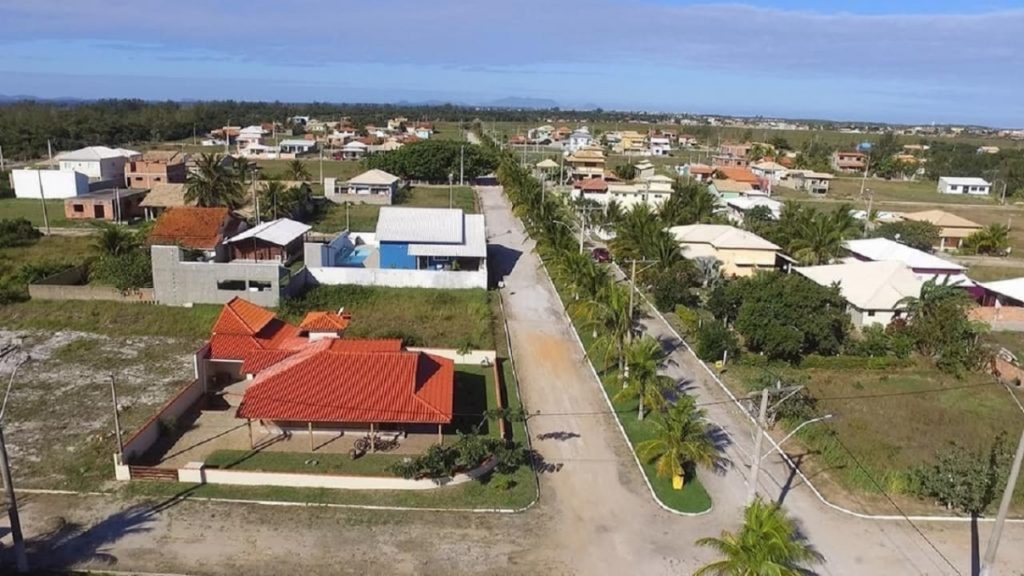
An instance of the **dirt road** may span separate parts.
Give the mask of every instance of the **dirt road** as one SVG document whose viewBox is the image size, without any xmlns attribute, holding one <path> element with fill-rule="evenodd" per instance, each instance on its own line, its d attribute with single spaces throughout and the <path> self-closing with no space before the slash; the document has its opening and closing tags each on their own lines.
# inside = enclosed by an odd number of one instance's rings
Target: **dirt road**
<svg viewBox="0 0 1024 576">
<path fill-rule="evenodd" d="M 745 492 L 745 457 L 751 438 L 741 418 L 725 405 L 709 406 L 710 416 L 735 438 L 727 454 L 736 464 L 725 476 L 702 475 L 716 505 L 711 513 L 697 518 L 679 517 L 660 509 L 653 501 L 566 322 L 563 311 L 519 222 L 513 218 L 499 187 L 479 189 L 487 220 L 491 265 L 504 275 L 506 311 L 526 410 L 541 413 L 530 420 L 536 448 L 545 459 L 540 502 L 528 512 L 512 515 L 338 510 L 187 501 L 132 506 L 112 497 L 25 495 L 22 516 L 38 564 L 200 574 L 376 574 L 688 574 L 712 556 L 694 545 L 695 539 L 737 526 Z M 784 504 L 800 519 L 811 541 L 828 559 L 820 574 L 970 574 L 970 537 L 967 524 L 922 526 L 926 534 L 957 567 L 952 570 L 907 523 L 861 521 L 828 510 L 797 484 L 788 489 Z M 1002 566 L 1024 566 L 1021 526 L 1011 526 L 1001 553 Z M 770 458 L 762 487 L 774 499 L 786 483 L 787 470 Z M 681 355 L 672 373 L 681 380 L 700 373 Z M 696 378 L 692 390 L 701 401 L 716 398 L 715 388 Z M 651 333 L 660 333 L 657 323 L 647 323 Z"/>
</svg>

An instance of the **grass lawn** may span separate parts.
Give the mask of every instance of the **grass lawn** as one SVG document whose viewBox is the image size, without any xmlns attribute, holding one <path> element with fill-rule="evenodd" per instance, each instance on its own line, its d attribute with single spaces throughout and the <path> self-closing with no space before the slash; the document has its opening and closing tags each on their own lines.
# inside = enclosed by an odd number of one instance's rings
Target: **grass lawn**
<svg viewBox="0 0 1024 576">
<path fill-rule="evenodd" d="M 0 202 L 0 219 L 26 218 L 37 227 L 44 227 L 42 204 L 39 200 L 19 198 L 2 198 Z M 81 227 L 91 225 L 86 221 L 71 221 L 65 218 L 64 209 L 64 200 L 45 200 L 47 216 L 51 227 Z"/>
<path fill-rule="evenodd" d="M 575 327 L 587 351 L 587 355 L 602 379 L 602 384 L 612 403 L 616 415 L 626 432 L 629 442 L 635 448 L 637 444 L 653 437 L 651 422 L 658 418 L 657 413 L 649 413 L 642 422 L 637 420 L 638 400 L 615 400 L 615 395 L 622 389 L 617 378 L 617 371 L 614 366 L 605 366 L 603 353 L 596 350 L 592 330 L 580 330 L 578 318 L 573 317 Z M 670 478 L 659 477 L 656 472 L 654 463 L 641 461 L 643 471 L 661 502 L 672 509 L 689 513 L 697 513 L 706 511 L 712 507 L 711 499 L 697 477 L 688 478 L 685 487 L 681 490 L 673 489 Z M 555 282 L 564 305 L 567 300 L 565 290 Z"/>
<path fill-rule="evenodd" d="M 973 196 L 941 194 L 936 191 L 936 183 L 928 180 L 918 181 L 892 181 L 870 178 L 865 181 L 865 189 L 874 193 L 873 206 L 882 207 L 887 202 L 924 202 L 938 204 L 979 204 L 997 206 L 991 198 L 981 196 Z M 782 186 L 773 187 L 773 193 L 782 198 L 792 198 L 800 200 L 812 200 L 847 201 L 857 204 L 858 208 L 866 207 L 868 199 L 868 192 L 862 197 L 860 193 L 861 179 L 857 177 L 837 177 L 831 182 L 829 191 L 824 199 L 813 199 L 805 192 Z M 899 211 L 915 210 L 911 207 L 900 206 Z M 928 209 L 922 206 L 921 210 Z"/>
<path fill-rule="evenodd" d="M 936 452 L 955 442 L 984 451 L 1000 431 L 1006 431 L 1012 450 L 1024 424 L 1024 418 L 1006 390 L 989 375 L 972 373 L 959 380 L 938 370 L 928 360 L 920 359 L 909 367 L 880 370 L 802 369 L 772 366 L 771 371 L 785 380 L 801 382 L 818 401 L 818 412 L 836 415 L 830 423 L 808 426 L 797 435 L 811 451 L 811 466 L 846 489 L 856 493 L 879 494 L 872 478 L 888 493 L 905 493 L 909 472 L 914 466 L 931 462 Z M 726 372 L 726 381 L 736 390 L 745 391 L 764 369 L 735 365 Z M 1019 488 L 1014 502 L 1024 505 L 1024 490 Z M 860 468 L 848 454 L 847 448 L 865 468 Z M 922 392 L 937 389 L 943 392 Z"/>
<path fill-rule="evenodd" d="M 375 230 L 380 206 L 365 204 L 354 204 L 347 206 L 326 201 L 323 210 L 313 222 L 314 230 L 324 232 L 337 232 L 346 229 L 346 211 L 348 211 L 348 220 L 351 230 L 359 232 L 371 232 Z M 395 205 L 423 207 L 449 207 L 449 191 L 446 187 L 414 187 L 404 193 Z M 463 209 L 467 213 L 477 213 L 475 197 L 472 187 L 463 187 L 455 186 L 453 190 L 454 207 Z"/>
<path fill-rule="evenodd" d="M 107 301 L 31 301 L 0 306 L 0 327 L 16 330 L 37 330 L 54 331 L 69 330 L 93 333 L 116 337 L 139 336 L 158 336 L 176 338 L 202 339 L 208 337 L 212 326 L 222 307 L 217 305 L 199 305 L 189 308 Z"/>
<path fill-rule="evenodd" d="M 365 171 L 365 166 L 359 161 L 339 161 L 328 158 L 329 154 L 326 150 L 323 162 L 323 177 L 332 177 L 344 179 L 348 179 Z M 280 176 L 286 179 L 291 179 L 284 174 L 291 160 L 277 159 L 257 160 L 257 163 L 262 169 L 265 176 Z M 318 156 L 314 158 L 303 158 L 302 161 L 311 176 L 312 181 L 320 184 L 320 161 Z"/>
<path fill-rule="evenodd" d="M 967 274 L 970 279 L 980 282 L 988 282 L 1006 279 L 1016 278 L 1024 276 L 1024 268 L 1016 267 L 988 266 L 984 265 L 971 265 L 968 269 Z"/>
<path fill-rule="evenodd" d="M 353 338 L 404 338 L 409 345 L 458 348 L 468 344 L 475 349 L 495 349 L 487 291 L 481 290 L 430 290 L 411 288 L 372 287 L 352 285 L 314 287 L 301 298 L 285 301 L 281 309 L 282 318 L 298 323 L 309 310 L 337 310 L 342 307 L 353 314 L 353 322 L 346 335 Z"/>
<path fill-rule="evenodd" d="M 90 237 L 76 236 L 44 236 L 29 245 L 0 249 L 0 272 L 7 269 L 14 271 L 26 264 L 36 264 L 48 262 L 59 262 L 77 265 L 93 255 Z"/>
</svg>

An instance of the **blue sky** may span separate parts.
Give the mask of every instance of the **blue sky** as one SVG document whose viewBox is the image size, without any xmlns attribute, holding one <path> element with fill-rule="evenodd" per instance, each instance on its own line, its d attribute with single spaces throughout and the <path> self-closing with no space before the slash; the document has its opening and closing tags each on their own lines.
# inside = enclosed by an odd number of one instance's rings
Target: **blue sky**
<svg viewBox="0 0 1024 576">
<path fill-rule="evenodd" d="M 250 0 L 244 3 L 221 0 L 0 0 L 0 94 L 28 94 L 46 97 L 135 97 L 151 99 L 257 99 L 347 101 L 445 100 L 476 103 L 510 96 L 552 99 L 564 107 L 594 104 L 603 108 L 906 122 L 975 123 L 1009 127 L 1024 126 L 1024 0 L 970 0 L 893 1 L 781 0 L 720 3 L 673 0 L 359 0 Z"/>
</svg>

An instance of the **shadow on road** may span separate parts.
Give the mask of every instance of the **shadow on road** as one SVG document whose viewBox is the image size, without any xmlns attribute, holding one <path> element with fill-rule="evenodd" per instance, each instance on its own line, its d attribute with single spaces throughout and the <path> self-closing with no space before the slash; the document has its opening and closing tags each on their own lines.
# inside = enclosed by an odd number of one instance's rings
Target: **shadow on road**
<svg viewBox="0 0 1024 576">
<path fill-rule="evenodd" d="M 539 474 L 552 473 L 558 472 L 562 469 L 563 465 L 562 463 L 552 463 L 545 460 L 543 456 L 538 451 L 533 451 L 531 457 L 535 471 Z"/>
<path fill-rule="evenodd" d="M 556 431 L 554 432 L 549 432 L 535 435 L 538 440 L 546 440 L 550 439 L 560 441 L 564 441 L 575 438 L 581 437 L 581 435 L 575 432 L 561 431 Z"/>
<path fill-rule="evenodd" d="M 509 248 L 501 244 L 488 244 L 487 248 L 489 275 L 489 283 L 492 287 L 496 286 L 512 273 L 522 253 L 521 251 Z"/>
</svg>

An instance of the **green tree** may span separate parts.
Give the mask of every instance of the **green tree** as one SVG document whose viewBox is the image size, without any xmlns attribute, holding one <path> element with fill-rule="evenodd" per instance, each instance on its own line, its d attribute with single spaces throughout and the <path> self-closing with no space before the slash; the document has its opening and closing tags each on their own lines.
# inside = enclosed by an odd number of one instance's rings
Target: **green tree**
<svg viewBox="0 0 1024 576">
<path fill-rule="evenodd" d="M 4 248 L 28 245 L 33 243 L 39 239 L 42 235 L 40 231 L 32 225 L 30 221 L 24 218 L 16 218 L 14 219 L 4 219 L 0 220 L 0 248 Z"/>
<path fill-rule="evenodd" d="M 885 238 L 899 242 L 916 249 L 929 252 L 939 243 L 939 228 L 932 223 L 925 221 L 906 221 L 887 222 L 880 224 L 872 231 L 871 236 Z"/>
<path fill-rule="evenodd" d="M 109 223 L 102 223 L 98 225 L 98 230 L 93 239 L 91 246 L 92 250 L 100 256 L 121 256 L 137 250 L 141 245 L 141 241 L 135 232 L 127 228 Z"/>
<path fill-rule="evenodd" d="M 185 201 L 203 207 L 211 207 L 224 206 L 235 209 L 245 204 L 244 187 L 241 180 L 231 168 L 227 167 L 224 156 L 217 154 L 201 154 L 197 161 L 196 169 L 187 176 Z"/>
<path fill-rule="evenodd" d="M 723 459 L 713 439 L 713 427 L 706 419 L 704 410 L 697 407 L 694 399 L 689 396 L 681 396 L 668 410 L 652 421 L 653 438 L 639 443 L 636 445 L 638 455 L 647 462 L 656 462 L 656 472 L 659 477 L 678 478 L 683 482 L 687 476 L 693 475 L 697 466 L 711 468 L 721 465 Z"/>
<path fill-rule="evenodd" d="M 998 223 L 993 223 L 972 234 L 972 235 L 965 239 L 964 244 L 961 249 L 963 252 L 971 254 L 1002 255 L 1006 253 L 1009 247 L 1009 228 L 1005 225 Z"/>
<path fill-rule="evenodd" d="M 277 180 L 264 181 L 260 195 L 260 205 L 261 213 L 270 215 L 273 219 L 277 219 L 281 214 L 286 215 L 290 214 L 288 208 L 284 206 L 287 200 L 286 192 L 287 188 L 281 181 Z"/>
<path fill-rule="evenodd" d="M 759 496 L 755 501 L 748 505 L 744 512 L 744 524 L 738 532 L 723 531 L 719 537 L 699 539 L 696 544 L 715 550 L 722 558 L 700 568 L 694 576 L 801 576 L 811 573 L 806 567 L 821 562 L 822 558 L 802 537 L 794 521 L 788 517 L 778 505 L 764 502 Z"/>
<path fill-rule="evenodd" d="M 617 165 L 613 168 L 613 172 L 616 176 L 624 181 L 631 181 L 636 178 L 637 171 L 635 165 L 631 163 Z"/>
<path fill-rule="evenodd" d="M 696 334 L 694 351 L 699 358 L 706 361 L 720 361 L 727 352 L 730 358 L 734 357 L 740 348 L 735 334 L 723 323 L 717 320 L 709 320 L 702 323 L 697 329 Z"/>
<path fill-rule="evenodd" d="M 816 211 L 802 213 L 788 245 L 789 250 L 802 264 L 825 264 L 842 254 L 844 241 L 857 235 L 860 226 L 850 214 L 850 207 L 844 203 L 829 213 Z"/>
<path fill-rule="evenodd" d="M 610 358 L 615 358 L 618 366 L 620 380 L 624 375 L 625 346 L 633 329 L 634 321 L 629 308 L 629 290 L 610 281 L 597 297 L 584 303 L 581 308 L 585 324 L 592 329 L 596 339 L 595 346 L 600 350 L 605 350 L 605 366 Z"/>
<path fill-rule="evenodd" d="M 984 512 L 992 503 L 1000 486 L 1004 483 L 1008 473 L 1011 455 L 1004 433 L 1000 433 L 986 452 L 972 450 L 960 444 L 954 443 L 938 453 L 934 463 L 915 468 L 912 473 L 914 492 L 921 497 L 933 498 L 946 507 L 976 517 Z"/>
<path fill-rule="evenodd" d="M 933 278 L 925 282 L 918 297 L 907 297 L 897 303 L 907 314 L 907 331 L 912 337 L 918 352 L 935 359 L 937 367 L 945 371 L 959 375 L 965 370 L 978 368 L 984 364 L 987 357 L 979 337 L 984 327 L 970 320 L 967 314 L 972 302 L 961 286 L 946 277 L 940 282 Z"/>
<path fill-rule="evenodd" d="M 308 168 L 307 167 L 305 162 L 297 158 L 290 161 L 285 168 L 285 177 L 291 180 L 304 182 L 310 180 L 312 177 Z"/>
<path fill-rule="evenodd" d="M 665 406 L 666 402 L 665 393 L 672 383 L 670 378 L 658 374 L 657 370 L 664 357 L 664 353 L 658 341 L 648 335 L 630 343 L 625 350 L 626 366 L 628 374 L 625 379 L 625 387 L 613 398 L 617 401 L 638 399 L 638 420 L 643 420 L 645 415 L 645 409 L 659 410 Z"/>
</svg>

